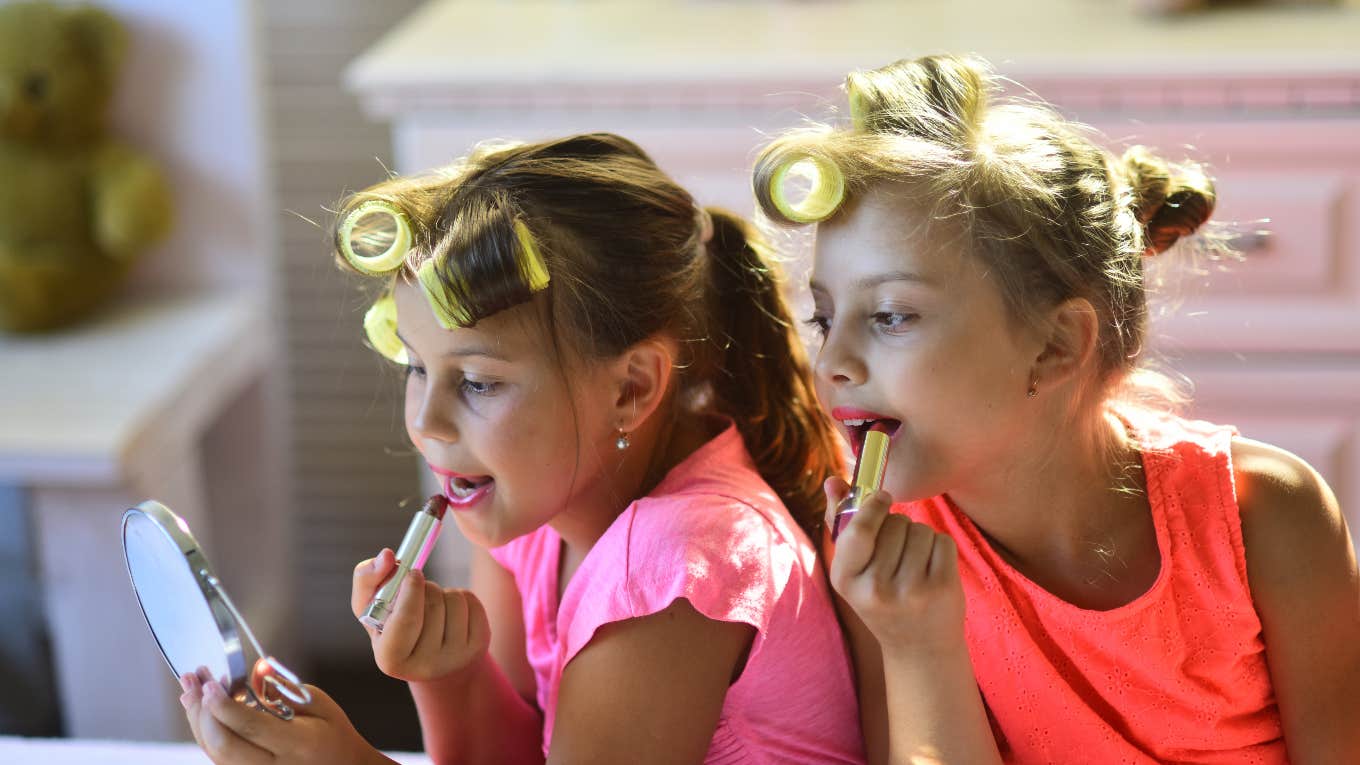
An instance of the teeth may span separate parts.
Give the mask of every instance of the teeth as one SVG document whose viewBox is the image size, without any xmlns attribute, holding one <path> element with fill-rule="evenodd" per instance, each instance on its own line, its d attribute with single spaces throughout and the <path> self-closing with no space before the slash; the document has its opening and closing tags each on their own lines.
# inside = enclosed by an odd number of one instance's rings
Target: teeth
<svg viewBox="0 0 1360 765">
<path fill-rule="evenodd" d="M 481 481 L 475 483 L 460 477 L 456 477 L 449 481 L 449 486 L 453 494 L 459 498 L 466 498 L 470 496 L 485 485 L 487 481 Z"/>
<path fill-rule="evenodd" d="M 846 427 L 860 427 L 872 420 L 865 419 L 847 419 L 842 421 Z"/>
</svg>

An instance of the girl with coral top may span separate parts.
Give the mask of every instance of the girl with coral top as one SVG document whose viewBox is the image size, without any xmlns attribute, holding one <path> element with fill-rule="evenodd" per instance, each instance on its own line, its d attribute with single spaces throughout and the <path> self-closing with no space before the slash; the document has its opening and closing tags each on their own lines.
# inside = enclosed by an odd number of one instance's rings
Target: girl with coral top
<svg viewBox="0 0 1360 765">
<path fill-rule="evenodd" d="M 864 761 L 851 666 L 812 539 L 819 535 L 822 479 L 841 467 L 836 437 L 816 401 L 809 368 L 761 241 L 743 220 L 700 207 L 637 146 L 615 135 L 594 134 L 524 145 L 487 144 L 452 167 L 377 184 L 342 205 L 336 240 L 343 265 L 375 278 L 382 295 L 365 320 L 372 346 L 407 370 L 405 423 L 412 442 L 444 486 L 449 515 L 475 547 L 471 591 L 444 588 L 414 572 L 405 580 L 384 629 L 367 628 L 379 669 L 410 684 L 430 757 L 438 763 L 858 763 Z M 184 701 L 198 742 L 219 762 L 355 763 L 383 761 L 324 695 L 289 723 L 244 708 L 187 677 Z M 391 550 L 355 569 L 352 608 L 359 617 L 395 564 Z"/>
<path fill-rule="evenodd" d="M 767 213 L 787 223 L 818 223 L 812 289 L 821 345 L 814 365 L 819 395 L 856 446 L 875 423 L 891 432 L 884 490 L 873 496 L 839 533 L 830 570 L 853 642 L 870 762 L 1025 763 L 1360 763 L 1360 578 L 1342 512 L 1322 478 L 1298 457 L 1224 427 L 1179 418 L 1154 395 L 1156 379 L 1140 364 L 1147 316 L 1143 263 L 1201 227 L 1214 207 L 1213 183 L 1194 165 L 1171 165 L 1138 146 L 1116 157 L 1048 108 L 1020 102 L 990 103 L 996 80 L 980 61 L 930 56 L 849 76 L 851 127 L 809 128 L 779 137 L 758 160 L 755 188 Z M 805 199 L 794 205 L 786 183 L 801 174 L 813 182 Z M 827 482 L 828 513 L 848 490 L 843 480 Z"/>
</svg>

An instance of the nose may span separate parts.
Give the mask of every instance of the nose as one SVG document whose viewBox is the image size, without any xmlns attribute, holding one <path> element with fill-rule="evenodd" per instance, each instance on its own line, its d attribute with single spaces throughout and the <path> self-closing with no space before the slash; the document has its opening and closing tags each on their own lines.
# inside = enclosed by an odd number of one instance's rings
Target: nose
<svg viewBox="0 0 1360 765">
<path fill-rule="evenodd" d="M 436 440 L 452 443 L 459 439 L 459 432 L 453 417 L 451 395 L 432 377 L 422 388 L 415 401 L 407 400 L 408 418 L 408 426 L 414 436 L 418 436 L 423 440 Z"/>
<path fill-rule="evenodd" d="M 861 385 L 866 381 L 868 372 L 866 364 L 854 344 L 844 337 L 844 332 L 833 325 L 818 352 L 814 367 L 815 374 L 822 383 L 837 388 Z"/>
</svg>

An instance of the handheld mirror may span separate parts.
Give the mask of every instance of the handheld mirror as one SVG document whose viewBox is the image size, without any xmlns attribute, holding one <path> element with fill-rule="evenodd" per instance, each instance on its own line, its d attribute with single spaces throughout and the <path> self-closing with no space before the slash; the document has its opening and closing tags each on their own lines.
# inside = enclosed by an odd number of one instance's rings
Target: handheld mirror
<svg viewBox="0 0 1360 765">
<path fill-rule="evenodd" d="M 126 511 L 122 518 L 122 542 L 128 572 L 144 617 L 175 678 L 205 668 L 233 698 L 287 720 L 293 718 L 292 704 L 309 704 L 312 696 L 293 673 L 264 651 L 214 574 L 185 521 L 159 502 L 148 500 Z"/>
</svg>

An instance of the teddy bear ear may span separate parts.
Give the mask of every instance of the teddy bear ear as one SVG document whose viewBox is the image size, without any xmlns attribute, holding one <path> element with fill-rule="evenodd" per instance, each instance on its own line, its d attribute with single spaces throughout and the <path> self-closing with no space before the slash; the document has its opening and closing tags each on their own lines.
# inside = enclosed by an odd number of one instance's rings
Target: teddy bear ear
<svg viewBox="0 0 1360 765">
<path fill-rule="evenodd" d="M 122 63 L 127 45 L 127 35 L 122 23 L 115 17 L 103 9 L 92 6 L 80 6 L 69 9 L 66 21 L 67 28 L 77 42 L 81 50 L 88 54 L 101 71 L 111 74 L 115 73 Z"/>
</svg>

